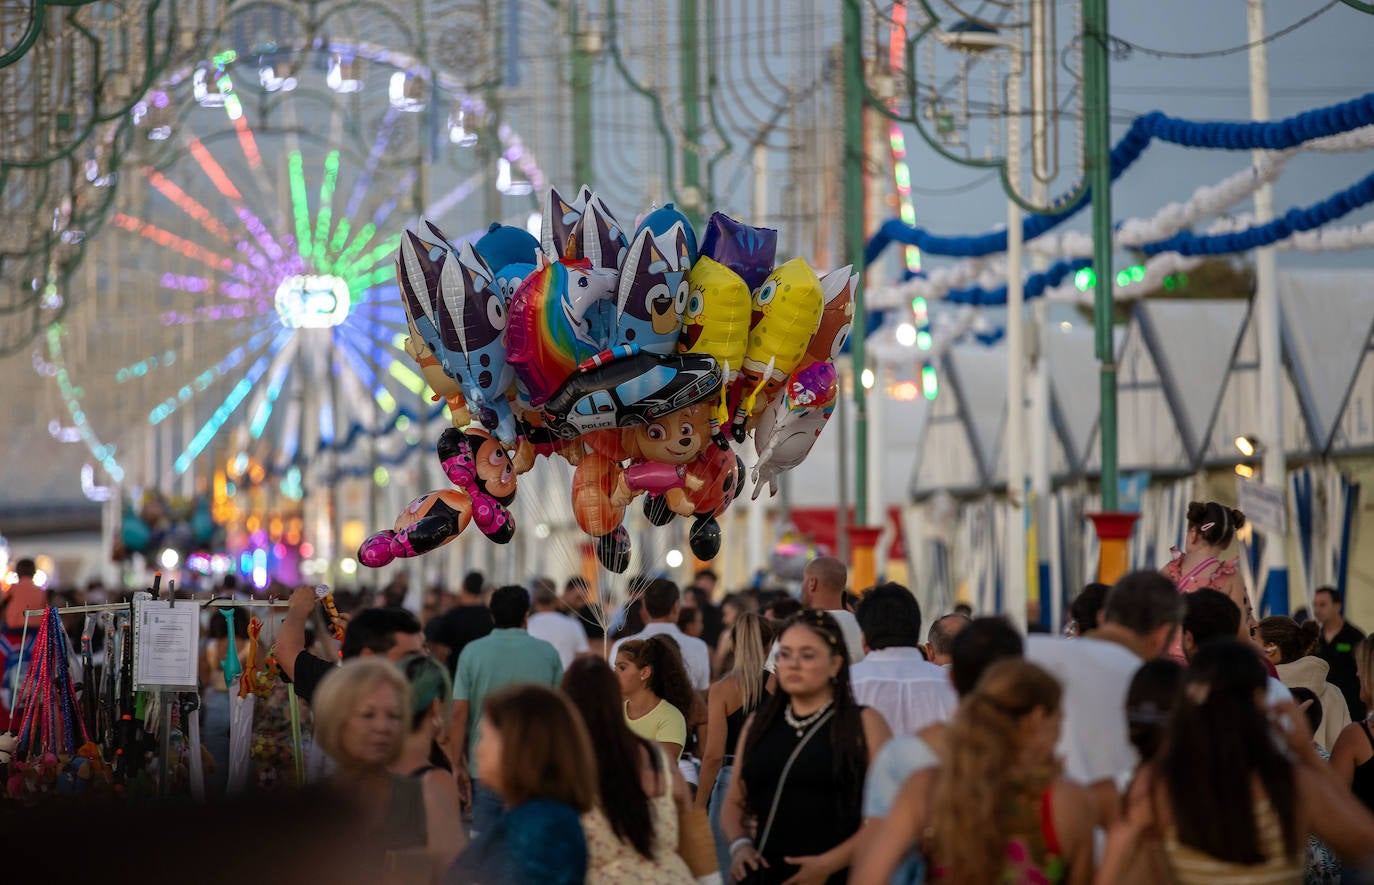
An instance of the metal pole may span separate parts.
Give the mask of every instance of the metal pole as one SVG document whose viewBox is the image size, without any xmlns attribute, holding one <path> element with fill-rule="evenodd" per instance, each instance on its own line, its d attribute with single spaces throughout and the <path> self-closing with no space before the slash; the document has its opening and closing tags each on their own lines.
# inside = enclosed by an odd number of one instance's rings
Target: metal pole
<svg viewBox="0 0 1374 885">
<path fill-rule="evenodd" d="M 1282 425 L 1282 356 L 1279 330 L 1280 314 L 1277 296 L 1276 252 L 1272 246 L 1255 250 L 1256 282 L 1255 311 L 1258 333 L 1260 434 L 1263 447 L 1262 482 L 1282 494 L 1286 485 L 1286 463 Z M 1263 0 L 1247 0 L 1251 117 L 1258 122 L 1269 118 L 1266 48 L 1264 44 L 1265 24 Z M 1273 538 L 1264 551 L 1269 571 L 1260 605 L 1272 615 L 1286 615 L 1289 609 L 1285 534 Z M 1273 218 L 1273 194 L 1271 185 L 1263 184 L 1253 197 L 1257 225 L 1266 223 Z M 1254 162 L 1259 163 L 1263 151 L 1253 151 Z"/>
<path fill-rule="evenodd" d="M 700 184 L 700 153 L 701 137 L 700 114 L 700 82 L 698 66 L 698 30 L 700 26 L 697 0 L 681 0 L 679 22 L 681 43 L 680 52 L 680 73 L 684 124 L 682 154 L 683 187 L 681 193 L 684 205 L 679 207 L 694 227 L 700 227 L 703 221 L 702 211 L 703 205 Z"/>
<path fill-rule="evenodd" d="M 1092 200 L 1093 262 L 1096 279 L 1094 305 L 1095 350 L 1100 366 L 1100 403 L 1101 491 L 1103 512 L 1116 512 L 1118 504 L 1117 421 L 1116 372 L 1113 333 L 1113 293 L 1109 94 L 1108 19 L 1107 0 L 1083 0 L 1084 111 L 1086 119 L 1085 163 Z"/>
<path fill-rule="evenodd" d="M 1018 203 L 1010 198 L 1007 202 L 1007 319 L 1006 432 L 1004 436 L 1007 459 L 1006 579 L 1003 614 L 1023 632 L 1026 628 L 1027 613 L 1025 495 L 1026 472 L 1024 370 L 1025 366 L 1022 211 Z M 1009 177 L 1014 187 L 1020 186 L 1022 44 L 1019 39 L 1011 43 L 1012 57 L 1008 80 L 1007 115 L 1007 157 Z"/>
<path fill-rule="evenodd" d="M 867 478 L 868 437 L 866 392 L 862 380 L 865 364 L 866 314 L 864 286 L 864 122 L 863 57 L 861 13 L 857 0 L 846 0 L 842 14 L 842 33 L 844 60 L 844 261 L 852 264 L 859 278 L 854 297 L 854 313 L 850 339 L 852 373 L 852 396 L 854 408 L 855 524 L 862 526 L 869 525 Z"/>
<path fill-rule="evenodd" d="M 572 169 L 574 185 L 593 186 L 592 95 L 592 47 L 594 36 L 591 31 L 583 31 L 578 19 L 579 1 L 569 2 L 568 23 L 569 35 L 572 41 L 571 78 L 570 82 L 573 114 L 572 137 Z"/>
</svg>

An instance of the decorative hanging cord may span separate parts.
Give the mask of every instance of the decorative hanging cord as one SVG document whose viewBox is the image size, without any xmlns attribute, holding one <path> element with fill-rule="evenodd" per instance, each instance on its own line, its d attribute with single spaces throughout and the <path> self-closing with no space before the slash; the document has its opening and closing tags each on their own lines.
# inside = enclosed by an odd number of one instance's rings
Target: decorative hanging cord
<svg viewBox="0 0 1374 885">
<path fill-rule="evenodd" d="M 1186 147 L 1233 150 L 1286 150 L 1316 139 L 1340 134 L 1374 123 L 1374 92 L 1352 100 L 1273 122 L 1197 122 L 1170 117 L 1158 111 L 1138 117 L 1110 153 L 1111 177 L 1114 182 L 1136 161 L 1154 139 Z M 978 257 L 1006 252 L 1007 233 L 1004 229 L 974 236 L 940 236 L 894 218 L 884 223 L 865 248 L 865 264 L 870 264 L 893 242 L 916 246 L 928 254 L 958 257 Z M 1080 198 L 1050 214 L 1029 216 L 1023 223 L 1023 238 L 1028 242 L 1057 227 L 1090 203 L 1091 193 L 1086 191 Z"/>
<path fill-rule="evenodd" d="M 1374 201 L 1374 172 L 1349 187 L 1309 207 L 1292 209 L 1265 224 L 1199 236 L 1185 231 L 1163 240 L 1137 245 L 1147 256 L 1169 253 L 1191 256 L 1234 254 L 1284 242 L 1296 234 L 1314 231 Z M 1039 297 L 1049 288 L 1056 287 L 1077 271 L 1091 266 L 1091 259 L 1084 257 L 1058 261 L 1045 271 L 1031 274 L 1025 278 L 1025 298 Z M 957 303 L 992 305 L 1006 303 L 1006 286 L 996 285 L 948 286 L 942 293 L 944 300 Z M 896 306 L 909 296 L 940 297 L 931 281 L 914 281 L 888 289 L 883 297 L 875 300 L 875 309 Z M 1322 240 L 1305 240 L 1309 249 Z M 945 279 L 958 279 L 956 273 Z"/>
</svg>

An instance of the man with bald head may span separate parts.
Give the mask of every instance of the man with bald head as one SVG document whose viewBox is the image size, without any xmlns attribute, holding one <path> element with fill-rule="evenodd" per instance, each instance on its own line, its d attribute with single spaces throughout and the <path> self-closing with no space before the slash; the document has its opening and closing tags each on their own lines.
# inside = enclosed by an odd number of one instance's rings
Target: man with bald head
<svg viewBox="0 0 1374 885">
<path fill-rule="evenodd" d="M 846 588 L 848 575 L 846 566 L 835 557 L 823 556 L 815 559 L 806 565 L 803 574 L 800 600 L 807 610 L 824 610 L 832 615 L 840 627 L 845 639 L 850 664 L 856 663 L 864 658 L 862 633 L 855 616 L 843 607 L 842 597 Z"/>
</svg>

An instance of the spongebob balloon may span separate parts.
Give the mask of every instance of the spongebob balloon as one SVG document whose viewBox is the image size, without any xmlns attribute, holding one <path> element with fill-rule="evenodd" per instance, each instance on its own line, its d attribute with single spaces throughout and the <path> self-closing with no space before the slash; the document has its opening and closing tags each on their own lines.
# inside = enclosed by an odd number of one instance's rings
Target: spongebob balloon
<svg viewBox="0 0 1374 885">
<path fill-rule="evenodd" d="M 819 279 L 804 259 L 794 258 L 774 270 L 753 295 L 754 320 L 740 375 L 735 383 L 732 398 L 736 403 L 730 431 L 736 442 L 744 442 L 747 421 L 760 403 L 759 396 L 765 383 L 774 378 L 786 378 L 800 363 L 820 323 L 823 307 L 823 295 Z"/>
<path fill-rule="evenodd" d="M 858 277 L 851 274 L 852 266 L 848 265 L 829 272 L 820 278 L 820 282 L 824 303 L 819 325 L 807 347 L 806 352 L 798 365 L 799 368 L 815 362 L 832 361 L 839 356 L 848 337 L 852 322 L 854 308 L 853 297 Z M 778 392 L 789 379 L 775 375 L 765 381 L 758 400 L 764 403 L 771 403 Z M 755 418 L 760 414 L 756 408 Z"/>
<path fill-rule="evenodd" d="M 680 327 L 680 312 L 688 299 L 688 272 L 690 268 L 690 243 L 683 225 L 675 224 L 670 230 L 656 238 L 651 229 L 643 228 L 636 236 L 621 273 L 612 325 L 611 344 L 635 346 L 644 351 L 667 355 L 676 349 Z"/>
<path fill-rule="evenodd" d="M 743 363 L 749 337 L 752 303 L 748 287 L 736 272 L 708 257 L 701 255 L 688 277 L 688 295 L 682 311 L 682 325 L 679 340 L 679 352 L 707 354 L 720 364 L 724 378 L 720 401 L 716 408 L 714 419 L 718 427 L 728 424 L 729 414 L 726 394 L 735 380 Z"/>
</svg>

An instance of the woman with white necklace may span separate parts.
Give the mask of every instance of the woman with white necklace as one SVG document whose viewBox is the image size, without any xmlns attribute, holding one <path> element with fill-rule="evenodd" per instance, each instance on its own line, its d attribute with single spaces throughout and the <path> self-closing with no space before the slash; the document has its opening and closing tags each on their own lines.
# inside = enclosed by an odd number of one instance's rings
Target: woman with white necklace
<svg viewBox="0 0 1374 885">
<path fill-rule="evenodd" d="M 745 724 L 735 756 L 735 768 L 721 815 L 721 830 L 729 841 L 733 879 L 753 883 L 792 883 L 800 885 L 845 883 L 861 818 L 862 787 L 868 764 L 891 735 L 886 723 L 878 712 L 858 705 L 851 694 L 845 641 L 835 618 L 823 611 L 807 611 L 793 619 L 780 636 L 776 661 L 777 691 Z M 745 823 L 751 818 L 758 824 L 752 837 Z"/>
</svg>

